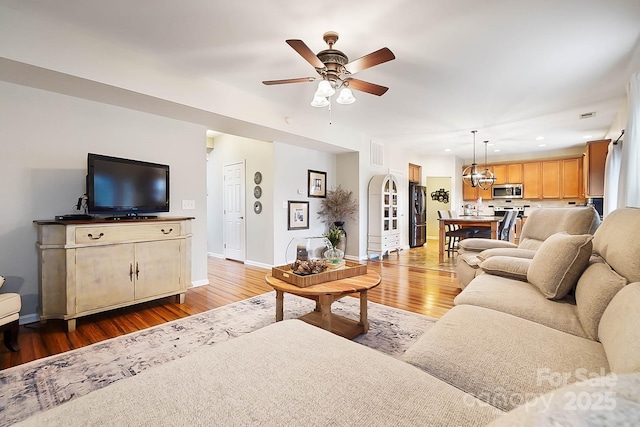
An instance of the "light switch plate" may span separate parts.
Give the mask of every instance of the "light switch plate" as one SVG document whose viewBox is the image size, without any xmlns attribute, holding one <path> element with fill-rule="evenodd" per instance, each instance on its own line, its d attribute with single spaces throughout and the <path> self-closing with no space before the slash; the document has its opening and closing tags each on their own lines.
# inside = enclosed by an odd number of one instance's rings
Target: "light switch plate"
<svg viewBox="0 0 640 427">
<path fill-rule="evenodd" d="M 195 200 L 182 200 L 182 209 L 185 210 L 192 210 L 196 209 L 195 202 Z"/>
</svg>

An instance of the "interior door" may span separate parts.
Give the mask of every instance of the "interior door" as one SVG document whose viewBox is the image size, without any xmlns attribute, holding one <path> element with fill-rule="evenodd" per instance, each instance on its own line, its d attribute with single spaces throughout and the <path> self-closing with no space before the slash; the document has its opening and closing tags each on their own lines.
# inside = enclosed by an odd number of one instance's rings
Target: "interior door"
<svg viewBox="0 0 640 427">
<path fill-rule="evenodd" d="M 228 259 L 243 261 L 246 259 L 246 239 L 245 216 L 245 162 L 233 163 L 223 167 L 224 179 L 224 257 Z"/>
</svg>

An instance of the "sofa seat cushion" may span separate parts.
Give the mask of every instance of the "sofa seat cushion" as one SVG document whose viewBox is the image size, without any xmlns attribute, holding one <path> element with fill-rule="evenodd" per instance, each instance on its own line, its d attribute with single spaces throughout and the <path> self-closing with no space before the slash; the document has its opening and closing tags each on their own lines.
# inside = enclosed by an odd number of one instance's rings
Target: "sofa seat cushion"
<svg viewBox="0 0 640 427">
<path fill-rule="evenodd" d="M 587 335 L 591 339 L 598 340 L 598 326 L 602 316 L 606 308 L 616 294 L 627 284 L 627 280 L 612 270 L 610 266 L 599 257 L 593 256 L 587 268 L 580 277 L 576 286 L 575 295 L 578 317 Z"/>
<path fill-rule="evenodd" d="M 0 324 L 5 324 L 19 319 L 19 313 L 21 309 L 21 298 L 19 294 L 15 293 L 4 293 L 0 295 Z"/>
<path fill-rule="evenodd" d="M 590 426 L 640 426 L 640 374 L 631 374 L 621 375 L 611 374 L 603 377 L 586 379 L 551 392 L 532 400 L 508 413 L 491 423 L 488 427 L 502 427 L 573 426 L 577 427 Z"/>
<path fill-rule="evenodd" d="M 507 256 L 493 256 L 480 263 L 480 267 L 483 271 L 492 275 L 515 279 L 527 282 L 527 272 L 531 263 L 531 259 L 525 258 L 518 258 Z"/>
<path fill-rule="evenodd" d="M 296 426 L 347 425 L 484 425 L 503 414 L 459 390 L 406 363 L 298 320 L 285 320 L 223 343 L 199 350 L 191 354 L 111 385 L 27 419 L 22 425 L 38 426 L 135 425 L 225 426 L 266 425 Z"/>
<path fill-rule="evenodd" d="M 476 277 L 454 300 L 455 305 L 472 305 L 496 310 L 538 323 L 560 331 L 584 338 L 588 338 L 579 319 L 577 308 L 571 296 L 562 300 L 554 301 L 548 299 L 534 286 L 528 283 L 512 279 L 484 274 Z"/>
<path fill-rule="evenodd" d="M 587 266 L 592 250 L 592 242 L 593 236 L 588 234 L 578 235 L 571 235 L 561 231 L 549 237 L 540 247 L 533 258 L 527 274 L 527 280 L 539 288 L 548 299 L 562 299 L 574 288 L 581 274 Z"/>
<path fill-rule="evenodd" d="M 404 360 L 483 401 L 504 410 L 511 410 L 534 397 L 563 385 L 575 382 L 582 375 L 603 375 L 609 372 L 609 366 L 601 343 L 572 335 L 508 314 L 482 307 L 459 305 L 450 310 L 405 353 Z"/>
</svg>

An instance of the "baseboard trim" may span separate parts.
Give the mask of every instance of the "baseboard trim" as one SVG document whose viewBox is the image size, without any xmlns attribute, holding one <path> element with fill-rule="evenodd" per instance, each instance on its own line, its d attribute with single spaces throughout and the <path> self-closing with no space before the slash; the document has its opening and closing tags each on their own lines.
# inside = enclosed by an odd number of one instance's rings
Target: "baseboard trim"
<svg viewBox="0 0 640 427">
<path fill-rule="evenodd" d="M 270 270 L 273 266 L 268 264 L 258 262 L 247 260 L 245 260 L 244 263 L 246 265 L 262 268 Z"/>
<path fill-rule="evenodd" d="M 31 314 L 23 315 L 19 317 L 19 323 L 20 325 L 33 323 L 38 322 L 40 321 L 40 317 L 37 313 L 33 313 Z"/>
<path fill-rule="evenodd" d="M 203 280 L 192 281 L 191 283 L 191 287 L 197 287 L 207 285 L 211 284 L 210 283 L 208 279 L 201 279 Z"/>
</svg>

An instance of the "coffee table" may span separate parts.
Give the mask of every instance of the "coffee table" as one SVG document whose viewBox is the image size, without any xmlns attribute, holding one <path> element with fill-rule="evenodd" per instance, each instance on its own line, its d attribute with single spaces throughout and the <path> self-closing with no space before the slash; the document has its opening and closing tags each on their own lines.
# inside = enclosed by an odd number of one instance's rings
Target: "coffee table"
<svg viewBox="0 0 640 427">
<path fill-rule="evenodd" d="M 276 321 L 283 321 L 284 303 L 284 293 L 288 293 L 317 301 L 314 312 L 303 315 L 299 319 L 349 339 L 368 332 L 369 326 L 367 315 L 368 290 L 378 286 L 381 280 L 379 275 L 373 271 L 366 274 L 338 280 L 326 282 L 306 287 L 299 287 L 276 278 L 269 274 L 265 276 L 265 281 L 276 290 Z M 359 293 L 360 301 L 360 321 L 349 319 L 331 312 L 331 304 L 345 296 L 354 293 Z"/>
</svg>

